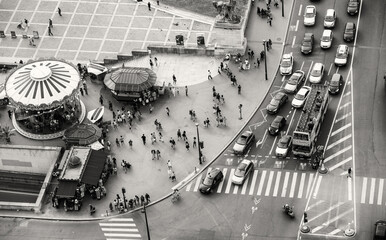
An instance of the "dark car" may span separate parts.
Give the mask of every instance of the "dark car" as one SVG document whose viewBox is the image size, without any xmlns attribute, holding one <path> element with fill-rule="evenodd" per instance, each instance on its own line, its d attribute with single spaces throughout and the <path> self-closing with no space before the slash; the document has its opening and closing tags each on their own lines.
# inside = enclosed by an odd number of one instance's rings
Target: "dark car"
<svg viewBox="0 0 386 240">
<path fill-rule="evenodd" d="M 222 172 L 220 169 L 216 168 L 208 172 L 205 178 L 203 179 L 202 180 L 199 187 L 199 191 L 204 194 L 208 194 L 209 193 L 218 186 L 221 181 L 222 181 L 224 177 Z"/>
<path fill-rule="evenodd" d="M 314 43 L 314 34 L 312 33 L 305 33 L 301 46 L 301 52 L 304 54 L 310 54 L 312 52 Z"/>
<path fill-rule="evenodd" d="M 355 23 L 351 22 L 347 22 L 345 25 L 343 39 L 345 40 L 343 41 L 349 42 L 353 41 L 355 37 L 356 31 L 356 27 Z"/>
<path fill-rule="evenodd" d="M 276 116 L 276 117 L 272 122 L 268 129 L 270 134 L 273 135 L 277 135 L 280 131 L 284 127 L 286 123 L 286 119 L 282 116 Z"/>
<path fill-rule="evenodd" d="M 245 131 L 237 140 L 234 145 L 233 150 L 233 152 L 237 155 L 239 155 L 245 153 L 248 148 L 253 142 L 255 138 L 255 135 L 250 131 Z"/>
<path fill-rule="evenodd" d="M 375 224 L 375 227 L 373 240 L 386 240 L 386 221 L 382 220 L 378 220 Z"/>
<path fill-rule="evenodd" d="M 303 71 L 299 70 L 296 70 L 291 76 L 284 87 L 284 91 L 287 93 L 295 93 L 299 88 L 301 86 L 305 79 L 305 74 Z"/>
<path fill-rule="evenodd" d="M 348 2 L 347 9 L 347 13 L 350 15 L 356 15 L 359 11 L 360 4 L 360 0 L 349 0 Z"/>
<path fill-rule="evenodd" d="M 329 90 L 330 94 L 338 94 L 340 91 L 340 89 L 343 84 L 343 78 L 341 74 L 335 73 L 332 77 L 329 83 L 328 92 Z"/>
<path fill-rule="evenodd" d="M 278 92 L 272 99 L 270 103 L 268 104 L 267 108 L 267 112 L 270 114 L 274 114 L 278 112 L 281 106 L 285 104 L 288 100 L 288 95 L 282 92 Z"/>
</svg>

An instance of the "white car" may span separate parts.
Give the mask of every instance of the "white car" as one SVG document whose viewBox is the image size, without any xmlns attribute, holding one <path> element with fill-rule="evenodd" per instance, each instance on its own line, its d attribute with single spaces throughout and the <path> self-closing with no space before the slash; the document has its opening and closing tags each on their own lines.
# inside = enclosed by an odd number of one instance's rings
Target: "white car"
<svg viewBox="0 0 386 240">
<path fill-rule="evenodd" d="M 285 135 L 278 141 L 277 146 L 275 152 L 275 153 L 277 157 L 281 157 L 285 158 L 287 155 L 292 144 L 292 136 L 288 135 Z"/>
<path fill-rule="evenodd" d="M 298 92 L 295 96 L 292 102 L 292 106 L 295 108 L 299 108 L 303 107 L 304 104 L 311 90 L 311 87 L 307 86 L 303 86 Z"/>
<path fill-rule="evenodd" d="M 246 179 L 247 179 L 249 174 L 253 171 L 254 167 L 253 162 L 250 160 L 245 159 L 241 161 L 237 167 L 237 168 L 234 173 L 231 180 L 233 184 L 240 185 L 242 185 Z"/>
<path fill-rule="evenodd" d="M 327 28 L 333 28 L 335 26 L 336 18 L 336 13 L 334 9 L 327 9 L 326 15 L 324 19 L 324 27 Z"/>
<path fill-rule="evenodd" d="M 309 80 L 310 82 L 315 84 L 320 83 L 324 74 L 324 69 L 325 69 L 323 64 L 321 63 L 315 63 L 313 66 L 311 73 L 309 77 Z"/>
<path fill-rule="evenodd" d="M 290 54 L 284 54 L 281 61 L 279 70 L 281 75 L 288 75 L 292 74 L 293 64 L 293 58 L 292 53 L 288 53 Z"/>
<path fill-rule="evenodd" d="M 326 49 L 331 47 L 333 39 L 333 34 L 331 30 L 324 30 L 321 38 L 320 45 L 322 49 Z"/>
<path fill-rule="evenodd" d="M 304 25 L 307 26 L 311 26 L 315 25 L 316 15 L 316 7 L 313 5 L 309 5 L 305 8 L 304 21 Z"/>
<path fill-rule="evenodd" d="M 349 49 L 347 45 L 339 45 L 337 49 L 336 56 L 334 62 L 336 66 L 343 66 L 347 64 L 347 62 L 349 54 Z"/>
</svg>

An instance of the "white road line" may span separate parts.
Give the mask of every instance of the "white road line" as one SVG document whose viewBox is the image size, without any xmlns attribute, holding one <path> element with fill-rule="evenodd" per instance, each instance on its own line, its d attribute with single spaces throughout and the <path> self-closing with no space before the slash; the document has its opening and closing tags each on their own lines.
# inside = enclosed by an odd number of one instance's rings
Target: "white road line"
<svg viewBox="0 0 386 240">
<path fill-rule="evenodd" d="M 326 226 L 320 225 L 322 226 L 320 226 L 313 228 L 311 232 L 314 233 L 320 230 Z"/>
<path fill-rule="evenodd" d="M 299 30 L 298 29 L 299 24 L 299 20 L 297 20 L 296 23 L 295 31 Z"/>
<path fill-rule="evenodd" d="M 295 108 L 290 121 L 286 132 L 285 134 L 288 134 L 288 132 L 291 128 L 291 126 L 293 122 L 294 117 L 296 112 L 296 110 Z"/>
<path fill-rule="evenodd" d="M 307 187 L 306 198 L 308 198 L 310 193 L 310 189 L 312 184 L 313 176 L 315 174 L 311 173 L 309 176 L 309 179 Z"/>
<path fill-rule="evenodd" d="M 192 183 L 194 182 L 192 181 L 190 181 L 186 187 L 186 191 L 190 191 Z"/>
<path fill-rule="evenodd" d="M 351 201 L 352 201 L 352 178 L 348 177 L 350 178 L 346 178 L 348 179 L 348 200 Z"/>
<path fill-rule="evenodd" d="M 239 187 L 239 185 L 235 185 L 233 190 L 233 194 L 237 194 Z M 245 181 L 244 182 L 245 184 Z"/>
<path fill-rule="evenodd" d="M 333 64 L 331 63 L 329 68 L 328 73 L 327 75 L 331 75 L 330 74 Z"/>
<path fill-rule="evenodd" d="M 322 178 L 321 174 L 318 178 L 315 189 L 313 195 L 314 200 L 317 196 L 320 185 L 321 183 Z"/>
<path fill-rule="evenodd" d="M 339 110 L 341 110 L 346 107 L 350 105 L 351 103 L 352 102 L 347 102 L 347 103 L 339 107 Z"/>
<path fill-rule="evenodd" d="M 339 122 L 339 121 L 343 120 L 348 117 L 351 116 L 351 112 L 348 113 L 339 118 L 335 120 L 335 123 Z"/>
<path fill-rule="evenodd" d="M 283 75 L 281 81 L 282 82 L 286 81 L 285 80 L 285 75 Z"/>
<path fill-rule="evenodd" d="M 254 170 L 252 181 L 249 192 L 249 195 L 253 195 L 254 190 L 255 186 L 258 173 L 258 170 Z"/>
<path fill-rule="evenodd" d="M 249 183 L 250 175 L 249 175 L 247 179 L 245 181 L 242 187 L 241 194 L 244 195 L 245 195 L 248 184 Z"/>
<path fill-rule="evenodd" d="M 322 200 L 321 200 L 317 201 L 317 202 L 313 204 L 308 206 L 307 211 L 308 211 L 314 207 L 322 203 L 324 203 L 324 201 Z"/>
<path fill-rule="evenodd" d="M 361 203 L 365 203 L 366 196 L 367 184 L 367 177 L 364 177 L 363 179 L 362 190 L 361 199 Z"/>
<path fill-rule="evenodd" d="M 269 196 L 270 191 L 271 187 L 274 174 L 274 171 L 270 171 L 270 174 L 269 175 L 267 187 L 265 192 L 265 196 Z"/>
<path fill-rule="evenodd" d="M 310 232 L 314 233 L 320 230 L 321 229 L 326 227 L 331 224 L 331 223 L 336 221 L 343 217 L 343 216 L 348 214 L 354 211 L 353 207 L 352 209 L 350 209 L 346 211 L 323 223 L 319 226 L 311 230 L 313 231 Z"/>
<path fill-rule="evenodd" d="M 113 218 L 108 221 L 110 222 L 132 222 L 134 221 L 133 218 Z"/>
<path fill-rule="evenodd" d="M 351 145 L 341 150 L 330 156 L 326 158 L 324 162 L 326 163 L 334 158 L 339 155 L 345 152 L 346 151 L 351 149 L 352 147 Z"/>
<path fill-rule="evenodd" d="M 292 45 L 291 47 L 293 48 L 295 44 L 296 38 L 296 36 L 293 36 Z"/>
<path fill-rule="evenodd" d="M 375 186 L 376 179 L 375 178 L 371 178 L 370 193 L 369 204 L 373 204 L 374 202 Z"/>
<path fill-rule="evenodd" d="M 193 191 L 196 192 L 197 192 L 198 188 L 199 188 L 200 182 L 202 178 L 202 172 L 196 179 L 195 185 Z"/>
<path fill-rule="evenodd" d="M 301 16 L 302 6 L 302 4 L 300 4 L 298 15 L 299 16 Z M 299 20 L 298 19 L 298 21 L 299 21 Z"/>
<path fill-rule="evenodd" d="M 226 194 L 229 194 L 231 185 L 232 185 L 231 179 L 234 173 L 235 169 L 232 168 L 230 172 L 230 173 L 227 184 L 225 191 Z"/>
<path fill-rule="evenodd" d="M 268 171 L 264 170 L 263 170 L 262 174 L 258 188 L 257 195 L 261 195 L 262 189 L 264 184 L 266 173 Z"/>
<path fill-rule="evenodd" d="M 341 229 L 336 229 L 331 232 L 326 235 L 334 235 L 342 231 Z"/>
<path fill-rule="evenodd" d="M 277 138 L 277 136 L 275 136 L 275 138 L 269 153 L 269 155 L 271 155 L 273 150 L 274 149 Z"/>
<path fill-rule="evenodd" d="M 297 198 L 302 198 L 303 190 L 305 181 L 306 173 L 302 173 L 301 176 L 299 190 Z"/>
<path fill-rule="evenodd" d="M 139 232 L 139 230 L 138 229 L 130 228 L 102 228 L 100 229 L 104 232 Z"/>
<path fill-rule="evenodd" d="M 342 96 L 345 97 L 351 94 L 351 91 L 348 91 Z"/>
<path fill-rule="evenodd" d="M 342 161 L 341 161 L 338 163 L 330 167 L 329 168 L 330 171 L 332 171 L 348 162 L 352 160 L 352 157 L 351 156 L 346 159 Z"/>
<path fill-rule="evenodd" d="M 288 184 L 288 181 L 290 173 L 288 172 L 286 172 L 285 175 L 283 186 L 282 190 L 281 197 L 285 197 L 286 195 L 287 188 Z"/>
<path fill-rule="evenodd" d="M 281 172 L 277 172 L 275 184 L 274 188 L 273 197 L 276 197 L 278 192 L 279 184 L 280 184 Z"/>
<path fill-rule="evenodd" d="M 109 237 L 131 237 L 131 238 L 135 237 L 139 238 L 142 236 L 139 234 L 128 234 L 112 233 L 104 233 L 104 236 Z"/>
<path fill-rule="evenodd" d="M 309 219 L 308 223 L 309 222 L 315 221 L 314 220 L 319 218 L 323 215 L 330 212 L 331 211 L 336 208 L 337 208 L 342 205 L 346 203 L 344 202 L 339 202 L 335 204 L 322 212 L 316 216 L 310 219 Z"/>
<path fill-rule="evenodd" d="M 384 184 L 384 179 L 380 179 L 378 192 L 377 205 L 381 205 L 382 203 L 383 188 Z"/>
<path fill-rule="evenodd" d="M 349 123 L 345 125 L 331 133 L 331 136 L 333 136 L 342 131 L 350 127 L 351 127 L 351 123 Z"/>
<path fill-rule="evenodd" d="M 291 186 L 289 197 L 292 198 L 294 197 L 295 187 L 296 189 L 297 175 L 299 173 L 295 172 L 293 174 Z"/>
<path fill-rule="evenodd" d="M 346 136 L 342 138 L 341 138 L 337 141 L 327 146 L 326 150 L 327 150 L 339 144 L 352 137 L 352 135 L 350 134 Z"/>
<path fill-rule="evenodd" d="M 221 181 L 217 189 L 217 193 L 221 193 L 223 186 L 225 181 L 223 181 L 225 180 Z M 225 179 L 225 177 L 227 172 L 227 168 L 223 168 L 225 169 L 222 169 L 223 175 Z"/>
<path fill-rule="evenodd" d="M 135 223 L 100 223 L 98 224 L 102 227 L 136 227 Z"/>
</svg>

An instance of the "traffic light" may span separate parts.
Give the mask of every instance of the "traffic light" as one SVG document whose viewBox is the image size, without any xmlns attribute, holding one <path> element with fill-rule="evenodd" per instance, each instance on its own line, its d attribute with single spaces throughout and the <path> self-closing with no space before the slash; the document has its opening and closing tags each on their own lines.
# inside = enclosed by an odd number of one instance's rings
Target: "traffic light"
<svg viewBox="0 0 386 240">
<path fill-rule="evenodd" d="M 308 222 L 308 218 L 306 217 L 308 217 L 306 212 L 304 212 L 304 223 L 307 223 Z"/>
</svg>

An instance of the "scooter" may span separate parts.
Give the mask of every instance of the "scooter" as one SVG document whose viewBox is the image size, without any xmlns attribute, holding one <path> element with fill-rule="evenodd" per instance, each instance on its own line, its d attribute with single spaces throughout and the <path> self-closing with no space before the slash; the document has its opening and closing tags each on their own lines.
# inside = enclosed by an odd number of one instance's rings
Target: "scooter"
<svg viewBox="0 0 386 240">
<path fill-rule="evenodd" d="M 284 205 L 283 208 L 285 213 L 292 218 L 296 217 L 295 216 L 293 210 L 294 207 L 293 206 L 291 207 L 287 205 Z"/>
</svg>

